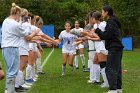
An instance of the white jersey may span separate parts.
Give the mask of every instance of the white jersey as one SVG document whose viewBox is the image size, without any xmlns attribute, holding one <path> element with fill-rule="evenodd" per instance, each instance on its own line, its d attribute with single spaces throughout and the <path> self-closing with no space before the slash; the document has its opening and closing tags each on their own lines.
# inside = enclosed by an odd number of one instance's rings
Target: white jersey
<svg viewBox="0 0 140 93">
<path fill-rule="evenodd" d="M 84 48 L 84 45 L 82 44 L 80 44 L 76 46 L 76 49 L 79 49 Z M 74 31 L 78 31 L 82 32 L 83 30 L 83 28 L 80 28 L 76 29 L 78 28 L 73 28 Z"/>
<path fill-rule="evenodd" d="M 74 41 L 77 37 L 77 36 L 69 33 L 65 30 L 61 32 L 59 36 L 59 39 L 63 39 L 63 41 L 62 52 L 65 51 L 74 51 L 72 52 L 76 51 L 76 47 L 73 45 Z"/>
<path fill-rule="evenodd" d="M 2 42 L 1 46 L 2 48 L 7 47 L 19 47 L 20 41 L 20 37 L 23 37 L 29 35 L 28 31 L 26 31 L 22 28 L 21 24 L 16 21 L 13 19 L 6 18 L 3 23 L 2 26 Z"/>
<path fill-rule="evenodd" d="M 21 47 L 27 50 L 29 49 L 29 42 L 24 39 L 24 37 L 21 37 L 20 42 L 20 47 Z M 27 22 L 23 23 L 22 24 L 22 28 L 27 31 L 28 31 L 29 35 L 30 34 L 32 33 L 31 28 L 31 24 Z"/>
<path fill-rule="evenodd" d="M 73 28 L 73 30 L 78 31 L 83 31 L 83 28 L 80 28 L 76 29 L 78 28 Z"/>
<path fill-rule="evenodd" d="M 37 51 L 37 44 L 35 43 L 29 43 L 29 50 Z M 33 25 L 31 25 L 31 32 L 32 32 L 37 29 L 39 29 L 39 28 Z M 41 33 L 42 33 L 42 31 L 38 32 Z"/>
<path fill-rule="evenodd" d="M 103 40 L 99 41 L 95 41 L 95 48 L 97 52 L 99 52 L 103 50 L 107 50 L 105 48 L 105 41 Z M 102 29 L 100 30 L 104 32 L 105 31 L 106 23 L 104 20 L 103 22 L 102 22 L 99 24 L 94 24 L 94 28 L 95 30 L 98 26 L 99 29 Z"/>
<path fill-rule="evenodd" d="M 95 45 L 94 41 L 90 40 L 88 40 L 88 50 L 91 51 L 95 50 Z M 86 31 L 91 31 L 91 30 L 93 27 L 89 24 L 87 24 L 84 29 Z"/>
</svg>

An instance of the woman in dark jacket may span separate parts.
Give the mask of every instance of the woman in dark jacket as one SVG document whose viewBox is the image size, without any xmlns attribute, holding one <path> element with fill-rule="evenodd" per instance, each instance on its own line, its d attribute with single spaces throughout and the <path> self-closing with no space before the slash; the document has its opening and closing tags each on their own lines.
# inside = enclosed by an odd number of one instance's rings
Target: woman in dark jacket
<svg viewBox="0 0 140 93">
<path fill-rule="evenodd" d="M 120 23 L 117 18 L 113 15 L 113 10 L 109 5 L 105 5 L 102 10 L 102 15 L 104 19 L 107 19 L 107 24 L 105 28 L 105 32 L 102 32 L 98 27 L 95 31 L 102 40 L 105 40 L 105 46 L 108 51 L 108 54 L 106 68 L 106 73 L 109 84 L 109 91 L 106 93 L 122 93 L 122 81 L 121 64 L 123 50 L 123 46 L 121 42 L 121 37 L 120 39 L 121 30 L 120 32 L 121 27 Z"/>
</svg>

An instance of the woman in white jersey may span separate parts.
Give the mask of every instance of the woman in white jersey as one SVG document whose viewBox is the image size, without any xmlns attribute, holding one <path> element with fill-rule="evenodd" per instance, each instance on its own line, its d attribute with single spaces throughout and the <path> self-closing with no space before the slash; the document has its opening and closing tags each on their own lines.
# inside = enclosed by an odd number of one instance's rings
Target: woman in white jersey
<svg viewBox="0 0 140 93">
<path fill-rule="evenodd" d="M 8 93 L 14 93 L 15 91 L 15 79 L 17 75 L 18 72 L 20 59 L 19 58 L 19 52 L 18 48 L 20 43 L 20 37 L 25 37 L 26 40 L 32 40 L 30 39 L 34 36 L 31 34 L 30 36 L 27 30 L 26 32 L 22 27 L 21 24 L 16 21 L 19 21 L 20 20 L 21 10 L 22 9 L 18 6 L 14 4 L 12 4 L 11 12 L 9 17 L 5 19 L 2 25 L 2 52 L 6 66 L 6 88 L 5 92 Z M 39 32 L 38 30 L 37 34 Z"/>
<path fill-rule="evenodd" d="M 26 84 L 32 85 L 34 81 L 36 81 L 34 78 L 36 74 L 35 73 L 35 69 L 36 55 L 37 50 L 38 52 L 37 45 L 36 43 L 30 43 L 29 46 L 29 53 L 28 64 L 26 70 Z M 30 15 L 31 17 L 31 22 L 32 26 L 31 24 L 31 30 L 37 29 L 41 29 L 36 26 L 36 21 L 38 20 L 35 20 L 39 17 L 37 16 Z M 36 35 L 40 35 L 43 39 L 44 38 L 45 41 L 50 41 L 55 44 L 57 44 L 57 42 L 53 39 L 46 35 L 41 31 L 42 32 L 40 32 Z"/>
<path fill-rule="evenodd" d="M 80 53 L 80 57 L 82 62 L 83 70 L 85 69 L 85 62 L 84 49 L 84 45 L 82 44 L 80 44 L 76 46 L 76 54 L 74 60 L 74 64 L 77 70 L 78 68 L 79 70 L 78 63 L 78 51 Z M 80 26 L 79 21 L 75 21 L 75 28 L 72 29 L 75 30 L 83 31 L 83 28 L 78 27 Z"/>
<path fill-rule="evenodd" d="M 105 43 L 104 45 L 105 41 L 101 40 L 99 41 L 95 41 L 95 47 L 96 51 L 94 59 L 94 64 L 96 65 L 100 65 L 100 68 L 94 67 L 94 76 L 95 78 L 93 82 L 96 83 L 98 83 L 100 80 L 100 69 L 101 67 L 101 72 L 104 82 L 105 83 L 101 84 L 101 86 L 102 88 L 107 87 L 109 87 L 108 82 L 105 71 L 107 56 L 108 52 L 105 48 Z M 101 29 L 101 31 L 105 31 L 106 24 L 107 23 L 103 21 L 102 23 L 101 20 L 101 13 L 97 11 L 92 14 L 93 20 L 95 24 L 94 25 L 94 29 L 98 28 L 97 27 Z M 91 39 L 92 41 L 92 38 L 88 38 Z"/>
<path fill-rule="evenodd" d="M 74 69 L 73 64 L 74 56 L 76 53 L 76 48 L 77 47 L 73 46 L 73 43 L 77 37 L 76 35 L 70 34 L 71 28 L 71 26 L 70 22 L 66 22 L 65 25 L 65 30 L 62 31 L 59 36 L 58 42 L 61 42 L 63 39 L 64 42 L 62 48 L 62 62 L 63 60 L 62 67 L 62 76 L 65 75 L 66 67 L 67 60 L 68 58 L 68 62 L 71 67 L 72 67 L 72 72 Z"/>
<path fill-rule="evenodd" d="M 23 80 L 24 82 L 24 70 L 28 62 L 28 58 L 29 52 L 28 54 L 29 46 L 29 41 L 27 41 L 23 38 L 25 37 L 21 37 L 19 48 L 20 60 L 20 64 L 18 74 L 16 78 L 16 82 L 15 85 L 17 93 L 18 92 L 22 92 L 26 90 L 24 89 L 29 89 L 30 87 L 31 86 L 27 86 L 26 84 L 24 84 Z M 22 7 L 21 15 L 22 19 L 21 24 L 23 29 L 27 31 L 29 32 L 27 33 L 32 33 L 33 32 L 34 34 L 35 30 L 33 31 L 31 31 L 31 24 L 29 20 L 28 13 L 27 9 L 23 9 Z M 33 38 L 36 37 L 35 35 Z"/>
<path fill-rule="evenodd" d="M 20 40 L 19 52 L 20 58 L 20 64 L 18 73 L 16 79 L 15 86 L 16 92 L 24 92 L 26 88 L 27 89 L 31 87 L 26 85 L 24 83 L 23 85 L 24 77 L 24 70 L 26 66 L 26 65 L 28 62 L 28 57 L 29 53 L 28 52 L 29 46 L 29 42 L 24 39 L 24 37 L 21 37 Z M 31 28 L 30 30 L 31 25 L 28 21 L 27 17 L 28 19 L 28 11 L 27 10 L 22 8 L 21 14 L 22 18 L 22 24 L 21 22 L 23 29 L 26 29 L 30 34 L 31 32 Z"/>
</svg>

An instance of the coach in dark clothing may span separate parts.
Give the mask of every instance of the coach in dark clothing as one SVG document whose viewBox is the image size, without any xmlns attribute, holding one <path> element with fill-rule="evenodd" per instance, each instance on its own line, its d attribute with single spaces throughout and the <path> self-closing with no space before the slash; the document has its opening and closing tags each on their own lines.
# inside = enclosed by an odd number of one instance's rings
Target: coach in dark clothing
<svg viewBox="0 0 140 93">
<path fill-rule="evenodd" d="M 109 91 L 106 93 L 122 93 L 122 71 L 121 64 L 122 56 L 123 46 L 121 42 L 120 36 L 121 32 L 120 30 L 121 26 L 120 23 L 117 18 L 113 15 L 113 11 L 111 7 L 107 5 L 105 6 L 104 6 L 102 11 L 102 15 L 104 19 L 107 19 L 107 23 L 105 28 L 105 32 L 102 32 L 98 27 L 95 31 L 102 40 L 105 40 L 105 46 L 108 51 L 108 54 L 106 68 L 106 73 L 109 84 Z"/>
</svg>

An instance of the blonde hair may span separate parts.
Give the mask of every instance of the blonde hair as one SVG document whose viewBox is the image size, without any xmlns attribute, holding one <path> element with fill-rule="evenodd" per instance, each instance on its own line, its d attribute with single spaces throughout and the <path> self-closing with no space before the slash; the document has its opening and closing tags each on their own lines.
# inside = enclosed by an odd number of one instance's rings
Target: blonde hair
<svg viewBox="0 0 140 93">
<path fill-rule="evenodd" d="M 26 16 L 27 15 L 28 17 L 28 10 L 23 8 L 21 8 L 21 16 Z"/>
<path fill-rule="evenodd" d="M 15 15 L 17 12 L 21 12 L 21 8 L 14 3 L 12 3 L 11 14 L 11 15 Z"/>
</svg>

